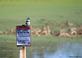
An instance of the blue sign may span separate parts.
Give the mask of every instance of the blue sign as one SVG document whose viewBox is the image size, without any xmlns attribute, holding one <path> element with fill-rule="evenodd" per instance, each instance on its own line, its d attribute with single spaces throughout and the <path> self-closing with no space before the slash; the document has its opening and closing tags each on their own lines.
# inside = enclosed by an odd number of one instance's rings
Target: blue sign
<svg viewBox="0 0 82 58">
<path fill-rule="evenodd" d="M 17 42 L 17 46 L 30 46 L 31 45 L 30 34 L 30 28 L 27 26 L 17 26 L 16 29 L 16 34 Z"/>
</svg>

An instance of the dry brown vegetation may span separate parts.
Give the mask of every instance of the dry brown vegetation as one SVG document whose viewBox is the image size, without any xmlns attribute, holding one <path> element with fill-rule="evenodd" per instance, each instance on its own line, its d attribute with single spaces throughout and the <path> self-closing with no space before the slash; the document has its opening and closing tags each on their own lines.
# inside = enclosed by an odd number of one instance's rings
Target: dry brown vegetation
<svg viewBox="0 0 82 58">
<path fill-rule="evenodd" d="M 47 35 L 59 36 L 59 37 L 72 37 L 72 36 L 82 35 L 82 25 L 79 26 L 74 26 L 75 24 L 67 22 L 63 24 L 60 24 L 63 25 L 63 28 L 60 28 L 59 31 L 54 31 L 54 30 L 52 30 L 49 25 L 45 25 L 40 28 L 38 27 L 31 26 L 31 35 L 35 35 L 35 36 L 41 36 L 41 35 L 44 35 L 47 36 Z M 15 28 L 12 28 L 5 31 L 0 31 L 0 35 L 6 34 L 6 35 L 10 35 L 10 34 L 16 34 L 16 29 Z M 55 26 L 52 26 L 55 27 Z M 61 26 L 62 27 L 62 26 Z"/>
<path fill-rule="evenodd" d="M 34 35 L 40 36 L 43 35 L 50 35 L 51 30 L 49 26 L 44 26 L 41 28 L 36 28 L 32 27 L 31 31 L 32 29 L 31 34 Z"/>
</svg>

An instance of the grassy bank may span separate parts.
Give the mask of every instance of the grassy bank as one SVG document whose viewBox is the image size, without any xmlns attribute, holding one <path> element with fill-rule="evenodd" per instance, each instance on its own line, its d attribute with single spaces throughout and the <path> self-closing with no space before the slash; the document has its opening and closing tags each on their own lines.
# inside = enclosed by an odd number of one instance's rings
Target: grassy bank
<svg viewBox="0 0 82 58">
<path fill-rule="evenodd" d="M 20 24 L 24 24 L 25 20 L 27 17 L 28 15 L 31 19 L 31 25 L 35 26 L 39 26 L 38 27 L 42 25 L 47 22 L 47 23 L 51 24 L 52 22 L 53 27 L 56 28 L 60 25 L 58 24 L 60 24 L 67 20 L 73 22 L 73 23 L 78 25 L 82 24 L 82 15 L 81 17 L 82 13 L 82 1 L 80 0 L 74 0 L 76 1 L 70 0 L 68 0 L 64 1 L 66 0 L 59 1 L 61 0 L 56 1 L 58 0 L 48 0 L 48 1 L 46 0 L 42 1 L 44 0 L 33 0 L 29 1 L 31 0 L 26 0 L 22 1 L 22 0 L 21 1 L 17 0 L 11 0 L 13 1 L 7 0 L 8 1 L 4 0 L 0 0 L 1 1 L 0 4 L 0 30 L 4 31 L 10 28 L 16 27 L 15 26 Z M 45 19 L 46 20 L 41 20 L 41 19 Z"/>
<path fill-rule="evenodd" d="M 56 44 L 60 44 L 66 42 L 76 42 L 81 43 L 82 41 L 81 37 L 82 37 L 82 36 L 77 37 L 72 37 L 66 38 L 68 37 L 64 38 L 66 37 L 62 37 L 48 36 L 32 36 L 31 39 L 31 43 L 32 47 L 44 47 L 55 46 Z M 13 44 L 16 48 L 16 36 L 14 35 L 1 35 L 0 38 L 0 43 L 5 43 L 3 44 L 10 43 L 11 43 L 13 47 Z M 0 44 L 3 46 L 5 45 Z"/>
</svg>

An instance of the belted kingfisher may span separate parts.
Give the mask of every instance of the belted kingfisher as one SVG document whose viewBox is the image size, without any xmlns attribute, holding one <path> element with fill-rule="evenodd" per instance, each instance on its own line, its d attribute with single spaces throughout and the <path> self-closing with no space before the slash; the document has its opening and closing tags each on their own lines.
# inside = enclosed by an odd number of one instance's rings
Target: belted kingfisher
<svg viewBox="0 0 82 58">
<path fill-rule="evenodd" d="M 26 20 L 26 26 L 30 26 L 30 19 L 29 16 Z"/>
</svg>

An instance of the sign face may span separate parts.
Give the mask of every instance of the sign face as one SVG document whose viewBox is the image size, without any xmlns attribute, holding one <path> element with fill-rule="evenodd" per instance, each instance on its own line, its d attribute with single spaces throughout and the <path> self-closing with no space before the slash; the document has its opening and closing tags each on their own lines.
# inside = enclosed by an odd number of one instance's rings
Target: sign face
<svg viewBox="0 0 82 58">
<path fill-rule="evenodd" d="M 16 26 L 16 38 L 17 46 L 30 46 L 31 45 L 30 34 L 30 27 L 28 26 Z"/>
</svg>

